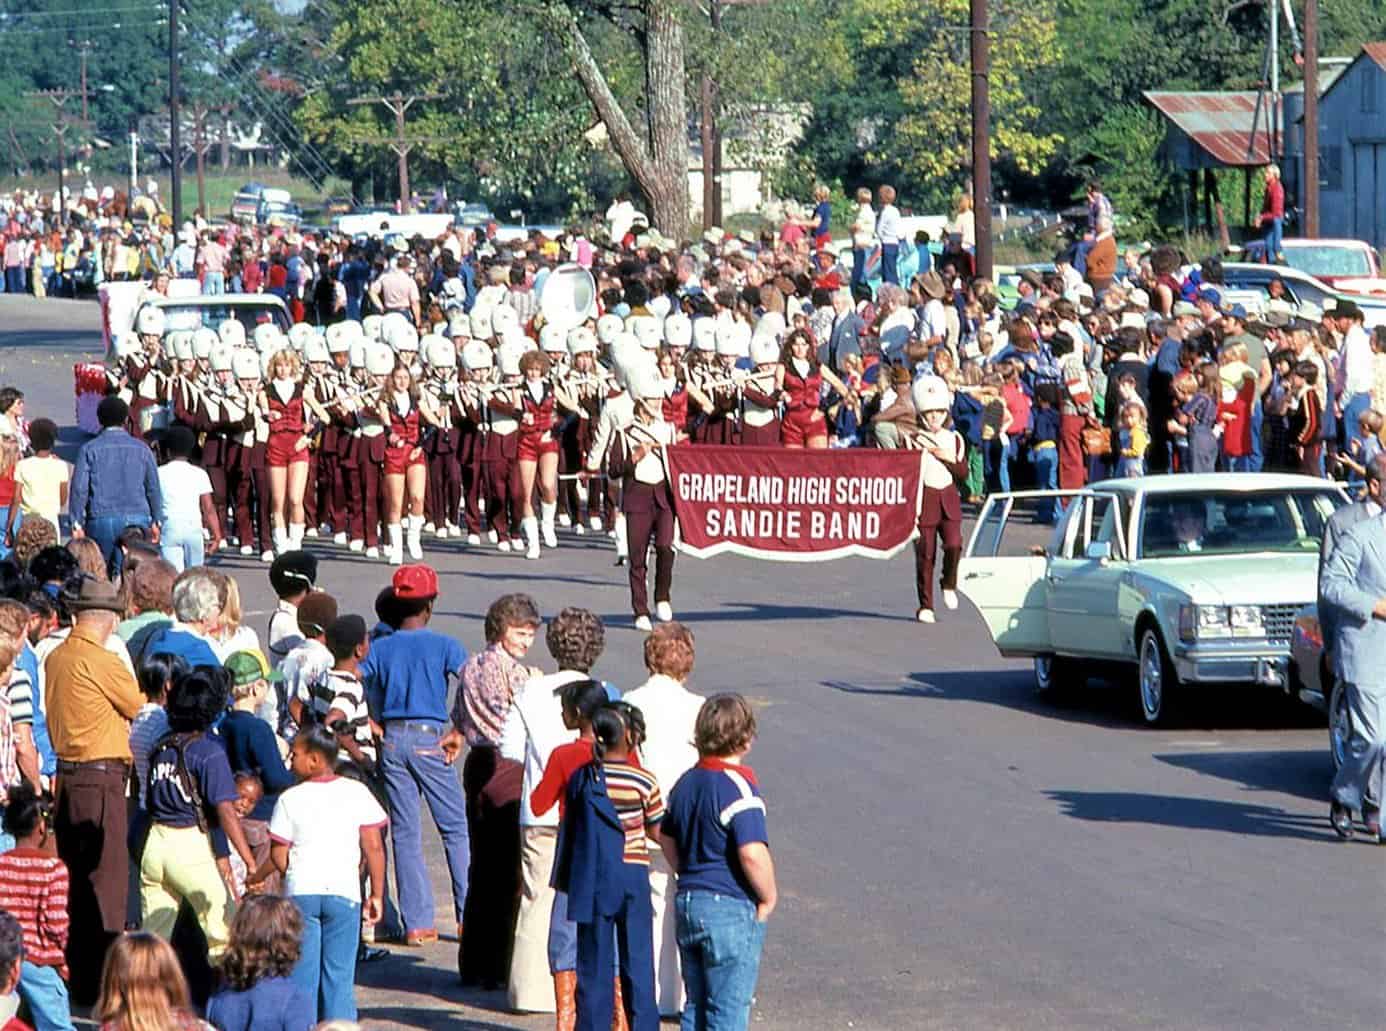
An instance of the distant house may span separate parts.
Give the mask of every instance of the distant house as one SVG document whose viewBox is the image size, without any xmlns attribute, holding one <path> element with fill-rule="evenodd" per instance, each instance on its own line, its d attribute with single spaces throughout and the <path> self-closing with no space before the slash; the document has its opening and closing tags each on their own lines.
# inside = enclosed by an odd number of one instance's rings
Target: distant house
<svg viewBox="0 0 1386 1031">
<path fill-rule="evenodd" d="M 1319 102 L 1319 227 L 1321 236 L 1366 240 L 1378 248 L 1386 248 L 1386 41 L 1366 44 L 1341 74 L 1321 94 Z M 1296 163 L 1294 181 L 1303 181 L 1303 148 L 1294 148 L 1287 160 Z"/>
</svg>

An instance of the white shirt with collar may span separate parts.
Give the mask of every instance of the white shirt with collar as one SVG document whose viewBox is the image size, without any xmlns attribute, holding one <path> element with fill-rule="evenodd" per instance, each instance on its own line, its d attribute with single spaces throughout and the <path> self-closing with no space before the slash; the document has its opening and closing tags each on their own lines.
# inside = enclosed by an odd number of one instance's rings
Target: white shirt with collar
<svg viewBox="0 0 1386 1031">
<path fill-rule="evenodd" d="M 1345 334 L 1343 342 L 1343 362 L 1344 380 L 1342 392 L 1344 404 L 1352 395 L 1371 392 L 1373 384 L 1373 358 L 1370 337 L 1361 324 L 1354 324 Z"/>
<path fill-rule="evenodd" d="M 522 805 L 520 823 L 522 827 L 558 827 L 560 810 L 555 806 L 542 816 L 536 816 L 530 805 L 530 796 L 541 780 L 550 755 L 557 746 L 576 740 L 578 732 L 564 726 L 561 702 L 555 691 L 567 684 L 589 678 L 590 674 L 568 670 L 531 678 L 517 691 L 503 728 L 499 748 L 503 758 L 523 763 Z"/>
<path fill-rule="evenodd" d="M 666 675 L 654 674 L 642 685 L 624 694 L 622 700 L 640 709 L 646 724 L 647 737 L 639 749 L 642 766 L 655 775 L 666 802 L 677 780 L 698 762 L 698 753 L 693 741 L 696 718 L 706 698 L 688 690 L 682 683 Z"/>
</svg>

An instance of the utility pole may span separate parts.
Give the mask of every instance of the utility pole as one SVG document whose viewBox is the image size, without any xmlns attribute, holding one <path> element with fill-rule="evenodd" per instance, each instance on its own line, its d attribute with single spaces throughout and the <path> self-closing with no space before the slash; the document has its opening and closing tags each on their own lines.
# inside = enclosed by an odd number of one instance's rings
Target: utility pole
<svg viewBox="0 0 1386 1031">
<path fill-rule="evenodd" d="M 66 190 L 65 186 L 66 132 L 77 124 L 83 127 L 89 124 L 85 118 L 76 123 L 66 117 L 65 103 L 73 97 L 78 95 L 79 91 L 63 88 L 32 91 L 25 96 L 47 98 L 54 104 L 56 117 L 51 127 L 57 141 L 58 189 L 59 208 L 58 215 L 59 225 L 66 224 Z M 86 96 L 84 88 L 81 93 L 85 105 Z"/>
<path fill-rule="evenodd" d="M 702 155 L 702 192 L 703 228 L 708 229 L 721 223 L 721 134 L 717 124 L 718 86 L 710 73 L 705 70 L 701 78 L 701 99 L 700 136 Z M 715 38 L 721 28 L 721 0 L 709 0 L 711 27 Z"/>
<path fill-rule="evenodd" d="M 84 122 L 89 120 L 87 82 L 87 67 L 88 55 L 95 45 L 92 41 L 86 39 L 78 41 L 69 40 L 69 44 L 78 52 L 80 75 L 80 88 L 82 103 L 82 110 L 81 117 Z"/>
<path fill-rule="evenodd" d="M 1304 23 L 1304 104 L 1303 122 L 1304 154 L 1302 201 L 1304 216 L 1303 235 L 1312 239 L 1319 236 L 1319 144 L 1318 121 L 1318 53 L 1319 49 L 1317 0 L 1305 0 Z"/>
<path fill-rule="evenodd" d="M 206 131 L 206 120 L 208 115 L 225 108 L 211 108 L 200 103 L 194 105 L 192 110 L 194 122 L 194 139 L 193 148 L 195 153 L 198 206 L 204 218 L 209 216 L 206 204 L 205 175 L 205 157 L 215 141 L 209 140 Z"/>
<path fill-rule="evenodd" d="M 168 49 L 169 71 L 169 91 L 168 100 L 170 127 L 171 176 L 171 209 L 173 228 L 176 233 L 182 225 L 182 200 L 181 196 L 182 174 L 182 165 L 179 91 L 178 16 L 179 0 L 169 0 L 169 28 Z"/>
<path fill-rule="evenodd" d="M 974 276 L 988 278 L 992 276 L 991 197 L 991 167 L 989 143 L 989 30 L 987 0 L 971 0 L 971 102 L 972 124 L 972 180 L 975 245 Z"/>
<path fill-rule="evenodd" d="M 416 102 L 438 99 L 442 96 L 438 93 L 416 94 L 407 96 L 396 90 L 393 94 L 386 96 L 359 97 L 346 101 L 352 106 L 382 104 L 395 116 L 395 134 L 393 138 L 372 137 L 362 138 L 363 142 L 382 143 L 394 151 L 398 159 L 399 193 L 400 214 L 408 213 L 410 198 L 410 186 L 408 172 L 408 154 L 415 145 L 427 142 L 438 142 L 441 138 L 421 137 L 409 137 L 405 131 L 405 113 Z"/>
</svg>

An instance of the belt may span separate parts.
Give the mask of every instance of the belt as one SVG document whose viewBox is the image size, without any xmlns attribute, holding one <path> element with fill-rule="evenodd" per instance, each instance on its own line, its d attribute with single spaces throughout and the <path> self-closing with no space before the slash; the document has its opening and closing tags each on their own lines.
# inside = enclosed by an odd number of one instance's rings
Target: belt
<svg viewBox="0 0 1386 1031">
<path fill-rule="evenodd" d="M 57 764 L 58 773 L 71 773 L 85 770 L 89 771 L 111 773 L 128 773 L 130 764 L 123 760 L 113 759 L 107 759 L 78 762 L 69 761 L 58 759 Z"/>
<path fill-rule="evenodd" d="M 443 733 L 444 721 L 429 722 L 410 720 L 388 720 L 383 723 L 384 729 L 414 730 L 432 733 Z"/>
<path fill-rule="evenodd" d="M 1040 441 L 1032 444 L 1032 450 L 1055 449 L 1057 446 L 1056 442 L 1052 441 Z"/>
</svg>

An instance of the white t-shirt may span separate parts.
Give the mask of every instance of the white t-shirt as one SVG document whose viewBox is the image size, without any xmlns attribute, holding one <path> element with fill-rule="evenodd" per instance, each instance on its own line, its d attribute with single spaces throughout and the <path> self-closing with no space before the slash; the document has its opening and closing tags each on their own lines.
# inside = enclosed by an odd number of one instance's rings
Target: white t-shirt
<svg viewBox="0 0 1386 1031">
<path fill-rule="evenodd" d="M 290 896 L 332 895 L 357 903 L 361 902 L 359 874 L 361 855 L 359 830 L 370 827 L 384 829 L 389 821 L 386 814 L 369 790 L 357 780 L 333 776 L 300 783 L 282 793 L 268 825 L 272 841 L 290 846 L 285 892 Z"/>
<path fill-rule="evenodd" d="M 212 487 L 206 471 L 183 460 L 173 460 L 158 468 L 158 475 L 162 497 L 161 524 L 192 524 L 200 526 L 202 522 L 200 503 L 201 496 L 212 494 Z"/>
</svg>

